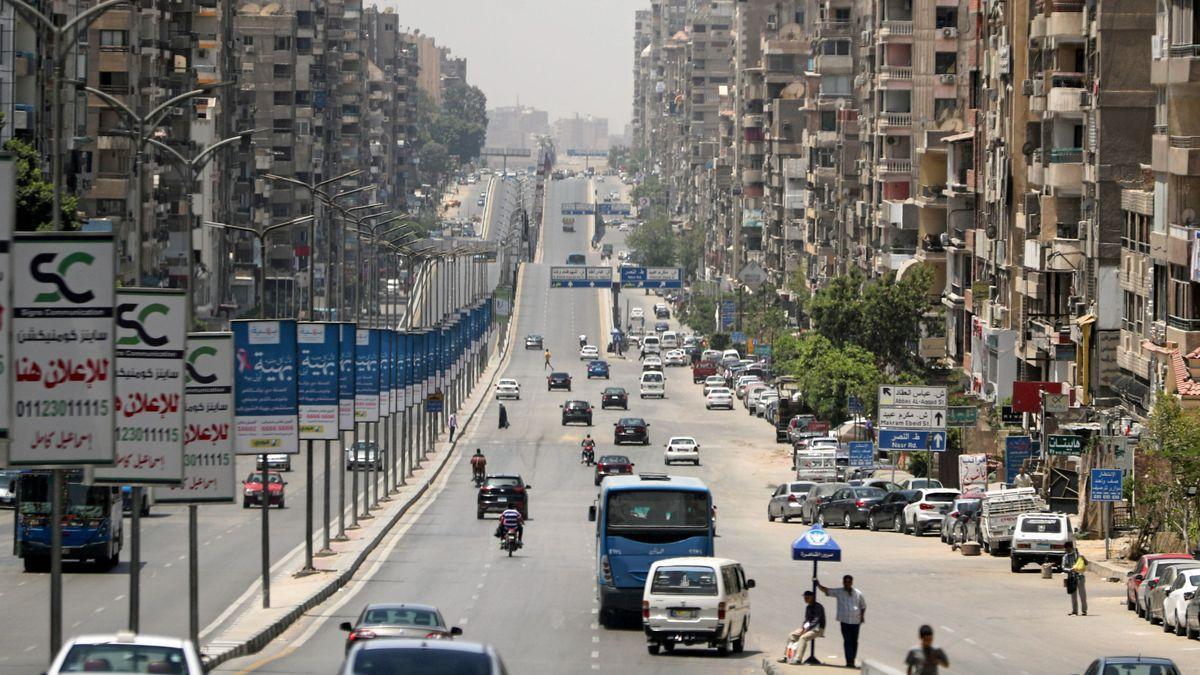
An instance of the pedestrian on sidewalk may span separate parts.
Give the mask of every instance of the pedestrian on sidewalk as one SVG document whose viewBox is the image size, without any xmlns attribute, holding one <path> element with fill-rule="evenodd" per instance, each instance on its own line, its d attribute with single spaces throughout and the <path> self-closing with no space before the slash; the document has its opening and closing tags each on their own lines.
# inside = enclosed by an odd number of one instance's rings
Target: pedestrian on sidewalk
<svg viewBox="0 0 1200 675">
<path fill-rule="evenodd" d="M 857 654 L 860 629 L 865 620 L 866 603 L 865 598 L 861 592 L 853 587 L 853 576 L 844 574 L 842 588 L 831 589 L 821 585 L 817 577 L 813 577 L 813 581 L 822 592 L 827 596 L 835 597 L 837 602 L 836 617 L 840 624 L 847 667 L 854 667 Z"/>
<path fill-rule="evenodd" d="M 1077 615 L 1081 612 L 1083 616 L 1087 616 L 1086 572 L 1088 563 L 1085 557 L 1078 553 L 1074 546 L 1073 542 L 1068 541 L 1065 545 L 1066 552 L 1063 556 L 1061 565 L 1066 574 L 1064 582 L 1067 591 L 1071 598 L 1071 611 L 1068 615 Z"/>
<path fill-rule="evenodd" d="M 509 424 L 507 411 L 503 403 L 499 404 L 499 429 L 505 429 L 509 428 Z"/>
<path fill-rule="evenodd" d="M 551 352 L 547 349 L 544 353 L 544 370 L 552 368 L 551 361 Z"/>
<path fill-rule="evenodd" d="M 789 635 L 784 657 L 778 659 L 778 663 L 800 664 L 806 650 L 816 639 L 823 636 L 826 623 L 826 618 L 823 606 L 815 600 L 815 594 L 811 591 L 804 591 L 803 596 L 806 606 L 804 622 L 801 627 L 793 631 Z M 803 663 L 820 664 L 815 655 L 815 647 L 814 654 Z"/>
<path fill-rule="evenodd" d="M 449 442 L 453 443 L 455 434 L 458 424 L 456 413 L 452 412 L 451 413 L 448 418 L 449 438 Z"/>
<path fill-rule="evenodd" d="M 906 657 L 907 675 L 938 675 L 939 667 L 949 668 L 948 658 L 943 650 L 933 646 L 933 631 L 930 625 L 922 625 L 919 629 L 920 644 L 909 651 Z"/>
</svg>

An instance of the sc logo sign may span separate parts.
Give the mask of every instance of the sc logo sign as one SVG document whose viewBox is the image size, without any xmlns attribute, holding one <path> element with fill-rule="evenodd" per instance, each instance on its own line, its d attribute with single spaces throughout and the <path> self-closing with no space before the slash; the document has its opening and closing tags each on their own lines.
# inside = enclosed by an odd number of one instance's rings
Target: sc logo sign
<svg viewBox="0 0 1200 675">
<path fill-rule="evenodd" d="M 216 374 L 206 373 L 202 373 L 197 370 L 195 363 L 200 357 L 205 356 L 215 357 L 219 354 L 215 348 L 208 346 L 200 346 L 191 352 L 184 364 L 188 379 L 197 383 L 206 385 L 215 382 L 218 378 Z"/>
<path fill-rule="evenodd" d="M 138 306 L 133 303 L 125 303 L 117 306 L 116 313 L 116 323 L 119 328 L 135 331 L 136 335 L 123 337 L 117 340 L 116 345 L 135 346 L 139 344 L 144 344 L 151 347 L 160 347 L 168 343 L 169 338 L 165 336 L 158 336 L 150 335 L 146 330 L 144 325 L 148 318 L 154 314 L 166 315 L 170 312 L 167 306 L 157 303 L 148 304 L 138 314 L 136 319 L 129 319 L 126 315 Z"/>
<path fill-rule="evenodd" d="M 82 304 L 92 301 L 96 295 L 90 290 L 78 292 L 69 286 L 65 279 L 69 269 L 77 264 L 93 265 L 94 258 L 91 254 L 84 252 L 77 252 L 64 256 L 58 264 L 55 271 L 46 271 L 42 267 L 53 264 L 59 254 L 47 251 L 34 256 L 30 261 L 30 274 L 36 281 L 55 286 L 58 290 L 39 293 L 33 300 L 38 303 L 56 303 L 64 298 L 71 303 Z"/>
</svg>

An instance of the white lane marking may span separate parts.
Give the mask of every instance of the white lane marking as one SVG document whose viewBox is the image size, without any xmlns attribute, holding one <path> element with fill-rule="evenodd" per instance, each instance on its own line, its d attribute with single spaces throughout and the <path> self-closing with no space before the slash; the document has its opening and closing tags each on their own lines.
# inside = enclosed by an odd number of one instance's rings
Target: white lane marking
<svg viewBox="0 0 1200 675">
<path fill-rule="evenodd" d="M 598 636 L 593 636 L 592 638 L 592 642 L 595 643 L 599 643 L 600 641 L 600 637 Z"/>
<path fill-rule="evenodd" d="M 114 602 L 119 602 L 125 599 L 127 595 L 122 594 L 118 595 L 114 598 Z"/>
<path fill-rule="evenodd" d="M 95 614 L 98 614 L 104 612 L 106 608 L 103 606 L 99 606 L 101 607 L 97 607 L 94 611 Z"/>
<path fill-rule="evenodd" d="M 956 631 L 955 630 L 948 626 L 943 625 L 939 628 L 949 633 L 953 633 Z"/>
<path fill-rule="evenodd" d="M 83 621 L 76 621 L 72 623 L 72 628 L 76 628 L 82 625 Z"/>
<path fill-rule="evenodd" d="M 998 653 L 993 652 L 991 655 L 996 658 L 1000 660 L 1006 660 L 1006 657 Z"/>
<path fill-rule="evenodd" d="M 595 622 L 593 622 L 590 626 L 592 630 L 598 630 L 599 628 L 599 624 Z"/>
<path fill-rule="evenodd" d="M 591 652 L 591 658 L 594 659 L 598 659 L 599 657 L 599 653 L 598 651 L 595 651 Z"/>
<path fill-rule="evenodd" d="M 591 613 L 594 614 L 598 614 L 598 608 L 592 608 Z"/>
<path fill-rule="evenodd" d="M 23 651 L 27 653 L 36 649 L 36 645 L 28 645 Z"/>
<path fill-rule="evenodd" d="M 173 563 L 169 562 L 168 562 L 164 564 L 164 568 L 168 568 L 172 567 Z"/>
<path fill-rule="evenodd" d="M 968 637 L 969 638 L 964 638 L 964 642 L 965 642 L 972 645 L 976 645 L 977 643 L 972 639 Z"/>
</svg>

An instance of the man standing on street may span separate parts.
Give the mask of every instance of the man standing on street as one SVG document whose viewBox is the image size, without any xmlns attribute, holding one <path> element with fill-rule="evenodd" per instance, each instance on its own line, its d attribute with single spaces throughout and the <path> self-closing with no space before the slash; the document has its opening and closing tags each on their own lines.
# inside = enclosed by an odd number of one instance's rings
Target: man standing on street
<svg viewBox="0 0 1200 675">
<path fill-rule="evenodd" d="M 1068 615 L 1078 615 L 1082 609 L 1082 615 L 1087 616 L 1086 576 L 1087 562 L 1085 558 L 1077 552 L 1072 542 L 1068 541 L 1065 545 L 1066 552 L 1063 556 L 1061 565 L 1067 577 L 1065 581 L 1068 592 L 1071 598 L 1071 611 Z"/>
<path fill-rule="evenodd" d="M 544 370 L 551 369 L 551 352 L 547 349 L 544 353 Z"/>
<path fill-rule="evenodd" d="M 840 624 L 843 639 L 846 662 L 846 667 L 854 667 L 857 654 L 859 634 L 861 626 L 865 621 L 866 602 L 863 594 L 853 587 L 853 577 L 846 574 L 843 578 L 843 586 L 834 590 L 821 585 L 818 579 L 814 576 L 813 581 L 825 595 L 835 597 L 837 604 L 836 617 Z"/>
<path fill-rule="evenodd" d="M 939 667 L 948 668 L 949 664 L 946 655 L 942 649 L 933 646 L 933 631 L 930 625 L 922 625 L 919 630 L 920 645 L 910 650 L 907 655 L 905 661 L 907 668 L 907 675 L 938 675 Z"/>
<path fill-rule="evenodd" d="M 456 413 L 452 412 L 448 418 L 449 438 L 449 442 L 453 443 L 456 430 L 458 426 Z"/>
<path fill-rule="evenodd" d="M 807 648 L 818 638 L 823 636 L 826 623 L 826 618 L 823 606 L 815 601 L 815 594 L 811 591 L 805 591 L 803 595 L 806 606 L 805 617 L 803 625 L 790 633 L 784 657 L 779 659 L 778 663 L 789 663 L 789 655 L 786 650 L 791 650 L 790 663 L 795 665 L 800 663 Z M 820 664 L 816 658 L 815 653 L 803 663 Z"/>
<path fill-rule="evenodd" d="M 1024 466 L 1022 466 L 1013 481 L 1014 488 L 1018 488 L 1033 487 L 1033 480 L 1026 472 Z"/>
</svg>

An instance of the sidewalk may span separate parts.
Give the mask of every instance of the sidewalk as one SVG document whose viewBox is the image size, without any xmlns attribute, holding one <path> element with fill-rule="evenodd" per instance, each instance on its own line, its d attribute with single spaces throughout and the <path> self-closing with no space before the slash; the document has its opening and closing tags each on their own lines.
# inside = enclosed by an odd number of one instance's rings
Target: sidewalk
<svg viewBox="0 0 1200 675">
<path fill-rule="evenodd" d="M 1110 546 L 1112 557 L 1108 560 L 1104 559 L 1105 548 L 1103 539 L 1076 540 L 1077 549 L 1088 561 L 1089 571 L 1106 581 L 1121 582 L 1125 580 L 1127 572 L 1133 569 L 1135 561 L 1119 558 L 1120 554 L 1128 545 L 1127 537 L 1111 539 Z"/>
<path fill-rule="evenodd" d="M 494 353 L 471 394 L 458 412 L 462 422 L 454 444 L 442 439 L 401 487 L 372 512 L 373 519 L 360 521 L 361 529 L 347 530 L 348 542 L 331 542 L 333 555 L 314 559 L 317 572 L 300 576 L 295 572 L 303 561 L 286 559 L 277 563 L 271 577 L 271 608 L 261 608 L 261 584 L 255 583 L 249 602 L 243 601 L 238 615 L 217 634 L 201 643 L 209 671 L 229 660 L 258 652 L 312 608 L 322 603 L 349 582 L 402 517 L 418 502 L 455 454 L 457 442 L 464 437 L 468 426 L 474 422 L 490 398 L 493 383 L 507 360 L 509 340 L 502 334 L 498 334 Z"/>
</svg>

